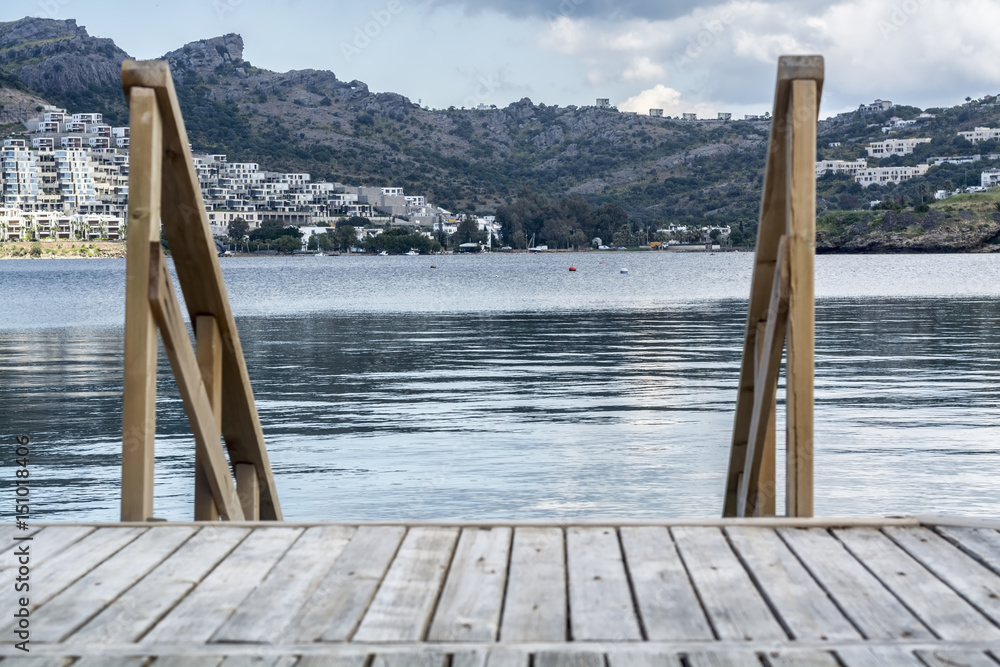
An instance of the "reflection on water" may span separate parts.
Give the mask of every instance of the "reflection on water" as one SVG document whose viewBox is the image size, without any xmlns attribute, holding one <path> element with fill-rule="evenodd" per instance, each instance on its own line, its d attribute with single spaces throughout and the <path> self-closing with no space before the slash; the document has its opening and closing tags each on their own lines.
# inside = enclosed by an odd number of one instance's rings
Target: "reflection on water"
<svg viewBox="0 0 1000 667">
<path fill-rule="evenodd" d="M 747 255 L 665 259 L 594 254 L 572 258 L 583 277 L 565 272 L 564 257 L 441 258 L 442 274 L 428 271 L 423 259 L 393 258 L 379 269 L 378 259 L 332 258 L 324 272 L 300 260 L 224 264 L 285 515 L 291 519 L 621 517 L 713 516 L 720 512 L 746 304 L 732 295 L 749 287 Z M 897 258 L 819 258 L 818 277 L 829 295 L 817 305 L 816 512 L 821 515 L 928 513 L 992 514 L 1000 504 L 997 410 L 1000 399 L 1000 299 L 967 275 L 998 270 L 978 256 L 950 268 L 950 282 L 924 280 L 930 293 L 952 290 L 950 298 L 914 298 L 911 276 L 884 268 Z M 116 520 L 119 510 L 121 364 L 121 262 L 19 262 L 0 263 L 0 436 L 9 444 L 16 433 L 33 437 L 34 518 Z M 192 443 L 172 379 L 161 372 L 158 424 L 156 514 L 176 521 L 191 517 Z M 501 261 L 535 262 L 546 274 L 489 279 L 512 270 Z M 625 258 L 631 259 L 629 276 L 616 273 Z M 54 295 L 49 288 L 69 280 L 71 286 Z M 884 291 L 891 298 L 873 298 L 863 290 Z M 613 256 L 615 264 L 583 263 Z"/>
</svg>

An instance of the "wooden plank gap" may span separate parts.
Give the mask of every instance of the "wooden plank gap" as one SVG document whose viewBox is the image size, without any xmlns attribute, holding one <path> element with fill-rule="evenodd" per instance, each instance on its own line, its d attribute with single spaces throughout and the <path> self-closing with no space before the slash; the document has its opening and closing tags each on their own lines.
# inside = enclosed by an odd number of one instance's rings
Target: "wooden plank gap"
<svg viewBox="0 0 1000 667">
<path fill-rule="evenodd" d="M 620 555 L 623 565 L 626 581 L 628 586 L 632 604 L 638 624 L 640 634 L 642 641 L 648 641 L 649 635 L 640 606 L 626 552 L 622 540 L 621 532 L 620 528 L 616 527 L 615 532 L 617 538 Z"/>
</svg>

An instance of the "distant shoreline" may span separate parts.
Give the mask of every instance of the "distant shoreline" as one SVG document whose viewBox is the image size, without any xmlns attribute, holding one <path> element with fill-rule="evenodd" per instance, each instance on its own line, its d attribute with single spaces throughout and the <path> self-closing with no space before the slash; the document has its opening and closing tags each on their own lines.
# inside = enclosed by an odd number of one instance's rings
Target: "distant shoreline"
<svg viewBox="0 0 1000 667">
<path fill-rule="evenodd" d="M 126 254 L 126 241 L 111 241 L 45 240 L 36 242 L 18 241 L 6 241 L 0 242 L 0 260 L 8 259 L 12 260 L 23 259 L 82 259 L 105 258 L 124 258 Z M 36 257 L 31 254 L 32 248 L 36 243 L 42 254 Z"/>
</svg>

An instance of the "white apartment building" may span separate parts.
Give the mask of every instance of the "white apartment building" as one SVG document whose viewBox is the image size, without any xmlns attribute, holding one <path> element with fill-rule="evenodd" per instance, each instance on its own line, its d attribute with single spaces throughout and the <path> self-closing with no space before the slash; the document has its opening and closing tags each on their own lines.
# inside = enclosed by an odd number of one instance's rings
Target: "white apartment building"
<svg viewBox="0 0 1000 667">
<path fill-rule="evenodd" d="M 103 122 L 103 115 L 100 113 L 80 113 L 76 114 L 72 114 L 72 120 L 75 122 L 81 122 L 89 124 L 99 124 Z"/>
<path fill-rule="evenodd" d="M 829 172 L 834 174 L 841 173 L 845 173 L 856 176 L 859 172 L 868 168 L 867 160 L 860 158 L 854 161 L 836 160 L 816 161 L 816 176 L 819 177 Z"/>
<path fill-rule="evenodd" d="M 649 116 L 654 117 L 663 117 L 663 109 L 650 108 L 648 112 Z"/>
<path fill-rule="evenodd" d="M 932 166 L 946 163 L 953 164 L 961 164 L 977 162 L 981 160 L 982 156 L 978 154 L 974 155 L 962 156 L 929 157 L 927 163 Z"/>
<path fill-rule="evenodd" d="M 25 140 L 13 139 L 6 139 L 4 143 L 2 155 L 3 170 L 3 206 L 20 209 L 25 205 L 34 204 L 39 192 L 40 173 L 36 160 L 34 152 L 27 148 Z"/>
<path fill-rule="evenodd" d="M 869 113 L 876 113 L 888 110 L 894 106 L 892 102 L 887 100 L 876 99 L 872 104 L 861 104 L 859 107 L 859 111 L 864 114 Z"/>
<path fill-rule="evenodd" d="M 875 142 L 871 143 L 866 147 L 869 157 L 880 158 L 884 158 L 893 155 L 905 155 L 912 154 L 917 145 L 931 142 L 931 138 L 911 138 L 909 139 L 889 139 L 879 142 Z"/>
<path fill-rule="evenodd" d="M 59 190 L 62 202 L 68 208 L 75 209 L 97 202 L 94 181 L 94 176 L 89 157 L 84 150 L 58 150 L 53 153 L 57 167 Z"/>
<path fill-rule="evenodd" d="M 986 188 L 995 187 L 1000 185 L 1000 169 L 992 169 L 981 172 L 981 187 Z"/>
<path fill-rule="evenodd" d="M 885 167 L 869 168 L 859 172 L 855 177 L 856 182 L 865 187 L 875 184 L 881 185 L 889 183 L 898 184 L 917 176 L 921 176 L 925 174 L 929 168 L 928 164 L 922 164 L 915 167 Z"/>
<path fill-rule="evenodd" d="M 969 131 L 961 131 L 957 134 L 974 144 L 982 141 L 991 140 L 1000 140 L 1000 129 L 983 127 L 977 127 L 973 130 Z"/>
<path fill-rule="evenodd" d="M 5 241 L 54 240 L 86 240 L 91 241 L 103 239 L 116 240 L 124 238 L 124 223 L 121 217 L 95 214 L 80 215 L 52 212 L 29 212 L 13 207 L 0 208 L 0 239 Z"/>
</svg>

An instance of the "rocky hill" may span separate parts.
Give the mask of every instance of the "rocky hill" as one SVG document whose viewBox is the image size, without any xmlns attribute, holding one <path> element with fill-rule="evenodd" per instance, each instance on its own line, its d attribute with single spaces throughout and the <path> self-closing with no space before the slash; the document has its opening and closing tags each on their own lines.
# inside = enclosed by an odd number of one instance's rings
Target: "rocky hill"
<svg viewBox="0 0 1000 667">
<path fill-rule="evenodd" d="M 769 125 L 767 121 L 683 121 L 642 116 L 593 107 L 554 107 L 524 99 L 503 108 L 428 110 L 394 93 L 372 93 L 364 82 L 340 80 L 332 71 L 304 70 L 279 73 L 255 67 L 243 58 L 243 39 L 233 34 L 191 43 L 163 56 L 171 65 L 192 144 L 196 150 L 229 154 L 231 159 L 259 162 L 267 169 L 311 172 L 315 177 L 355 184 L 397 185 L 452 210 L 487 213 L 513 201 L 526 189 L 553 199 L 575 194 L 594 205 L 620 205 L 638 226 L 655 228 L 668 222 L 734 224 L 750 244 L 755 233 Z M 120 87 L 120 63 L 129 56 L 108 39 L 92 37 L 74 21 L 28 18 L 0 25 L 0 83 L 6 95 L 21 95 L 20 111 L 0 118 L 20 120 L 27 100 L 43 100 L 78 111 L 102 111 L 110 123 L 127 123 L 127 113 Z M 948 165 L 905 185 L 865 190 L 844 176 L 819 180 L 819 213 L 868 208 L 870 199 L 896 200 L 904 208 L 928 197 L 933 188 L 972 179 L 967 170 L 961 180 Z M 855 113 L 820 122 L 821 157 L 861 157 L 865 142 L 883 138 L 878 124 L 884 119 Z M 955 131 L 1000 120 L 996 106 L 968 104 L 940 112 L 933 125 L 936 154 L 957 154 L 971 149 L 953 141 Z M 917 107 L 899 107 L 905 117 L 919 113 Z"/>
</svg>

